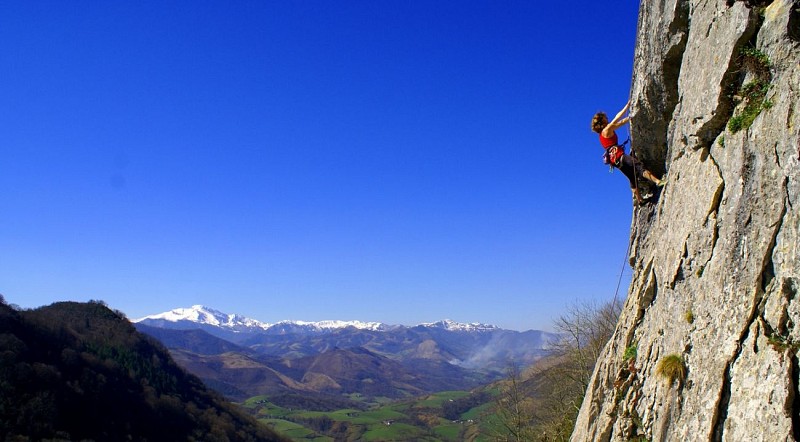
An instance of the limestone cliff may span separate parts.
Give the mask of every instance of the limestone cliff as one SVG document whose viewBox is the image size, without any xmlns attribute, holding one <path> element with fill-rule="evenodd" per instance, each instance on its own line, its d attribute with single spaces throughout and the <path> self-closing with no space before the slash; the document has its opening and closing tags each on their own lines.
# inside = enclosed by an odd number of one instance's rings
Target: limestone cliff
<svg viewBox="0 0 800 442">
<path fill-rule="evenodd" d="M 571 440 L 576 441 L 800 441 L 800 295 L 800 20 L 800 0 L 749 1 L 717 0 L 641 0 L 634 68 L 631 138 L 640 158 L 657 174 L 666 173 L 668 184 L 653 203 L 637 208 L 633 216 L 630 260 L 634 273 L 621 318 L 596 367 Z M 672 380 L 668 366 L 659 367 L 668 355 L 673 355 Z"/>
</svg>

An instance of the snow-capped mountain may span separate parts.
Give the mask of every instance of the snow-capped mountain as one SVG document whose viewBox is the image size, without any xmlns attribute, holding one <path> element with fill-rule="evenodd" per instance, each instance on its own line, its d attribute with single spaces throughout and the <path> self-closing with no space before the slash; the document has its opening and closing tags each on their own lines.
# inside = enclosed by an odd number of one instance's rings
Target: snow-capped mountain
<svg viewBox="0 0 800 442">
<path fill-rule="evenodd" d="M 177 308 L 167 312 L 146 316 L 132 322 L 164 328 L 200 328 L 213 327 L 235 333 L 303 334 L 327 333 L 338 329 L 353 328 L 360 330 L 377 331 L 384 331 L 400 327 L 377 322 L 330 320 L 311 322 L 305 321 L 285 320 L 272 324 L 266 323 L 236 314 L 227 314 L 202 305 L 195 305 L 188 308 Z M 446 319 L 441 321 L 420 324 L 421 327 L 441 329 L 453 331 L 475 332 L 500 330 L 496 326 L 478 323 L 465 324 Z"/>
<path fill-rule="evenodd" d="M 488 331 L 500 330 L 500 328 L 494 325 L 478 323 L 460 323 L 447 319 L 435 322 L 419 324 L 423 327 L 434 328 L 439 328 L 451 331 L 473 332 Z"/>
<path fill-rule="evenodd" d="M 334 320 L 328 320 L 315 322 L 283 320 L 273 325 L 267 331 L 272 334 L 309 333 L 322 333 L 351 327 L 359 330 L 382 331 L 386 330 L 392 326 L 377 322 L 348 321 Z"/>
<path fill-rule="evenodd" d="M 283 320 L 274 324 L 266 323 L 237 314 L 229 314 L 201 305 L 195 305 L 188 308 L 177 308 L 167 312 L 146 316 L 132 322 L 163 328 L 205 328 L 212 327 L 233 333 L 306 334 L 324 333 L 350 327 L 361 330 L 384 331 L 393 327 L 379 322 L 328 320 L 315 322 Z"/>
<path fill-rule="evenodd" d="M 168 323 L 181 324 L 192 323 L 217 327 L 235 332 L 243 332 L 260 330 L 264 331 L 270 328 L 271 324 L 264 323 L 259 321 L 236 314 L 227 314 L 211 308 L 206 307 L 202 305 L 195 305 L 188 308 L 177 308 L 170 311 L 144 317 L 133 321 L 139 323 L 167 328 L 174 328 L 168 326 Z"/>
</svg>

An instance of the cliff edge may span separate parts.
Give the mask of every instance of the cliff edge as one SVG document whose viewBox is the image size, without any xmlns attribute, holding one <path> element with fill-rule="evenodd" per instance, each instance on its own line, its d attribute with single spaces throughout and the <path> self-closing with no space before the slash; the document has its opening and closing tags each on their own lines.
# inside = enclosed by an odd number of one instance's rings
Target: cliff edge
<svg viewBox="0 0 800 442">
<path fill-rule="evenodd" d="M 630 259 L 634 274 L 619 323 L 597 364 L 574 429 L 571 441 L 800 441 L 800 249 L 797 242 L 800 235 L 800 1 L 641 0 L 632 90 L 632 142 L 640 159 L 656 174 L 666 173 L 668 184 L 653 203 L 637 208 L 633 215 Z"/>
</svg>

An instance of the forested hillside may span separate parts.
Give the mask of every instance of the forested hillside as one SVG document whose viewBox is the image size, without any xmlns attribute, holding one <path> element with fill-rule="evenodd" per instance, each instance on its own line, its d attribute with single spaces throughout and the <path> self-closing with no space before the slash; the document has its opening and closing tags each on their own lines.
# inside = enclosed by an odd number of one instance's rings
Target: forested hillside
<svg viewBox="0 0 800 442">
<path fill-rule="evenodd" d="M 206 388 L 198 378 L 188 374 L 175 364 L 165 349 L 154 340 L 137 332 L 122 314 L 111 310 L 99 302 L 81 303 L 65 302 L 27 311 L 13 310 L 0 297 L 0 440 L 126 440 L 279 441 L 283 439 Z"/>
</svg>

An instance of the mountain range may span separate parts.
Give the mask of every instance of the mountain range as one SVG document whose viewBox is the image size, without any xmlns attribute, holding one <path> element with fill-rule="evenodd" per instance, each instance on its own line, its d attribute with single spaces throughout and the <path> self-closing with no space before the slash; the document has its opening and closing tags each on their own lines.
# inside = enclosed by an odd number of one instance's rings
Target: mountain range
<svg viewBox="0 0 800 442">
<path fill-rule="evenodd" d="M 285 320 L 272 324 L 266 323 L 237 314 L 229 314 L 201 305 L 195 305 L 188 308 L 177 308 L 167 312 L 146 316 L 132 322 L 165 328 L 181 329 L 195 327 L 205 328 L 220 333 L 224 331 L 235 333 L 254 333 L 283 334 L 298 333 L 302 334 L 323 333 L 350 327 L 361 330 L 386 331 L 398 328 L 403 326 L 373 322 L 330 320 L 314 322 Z M 446 319 L 437 322 L 420 324 L 421 327 L 438 328 L 453 331 L 467 331 L 465 332 L 499 330 L 496 326 L 478 323 L 460 323 Z"/>
<path fill-rule="evenodd" d="M 235 400 L 262 394 L 290 394 L 342 396 L 355 394 L 370 398 L 385 397 L 394 398 L 452 389 L 467 389 L 503 376 L 510 364 L 525 366 L 545 355 L 557 335 L 535 330 L 520 332 L 480 323 L 463 324 L 448 320 L 409 326 L 357 321 L 282 321 L 270 324 L 235 314 L 228 314 L 203 306 L 198 305 L 144 317 L 133 321 L 139 330 L 161 341 L 170 351 L 177 362 L 213 388 Z"/>
</svg>

